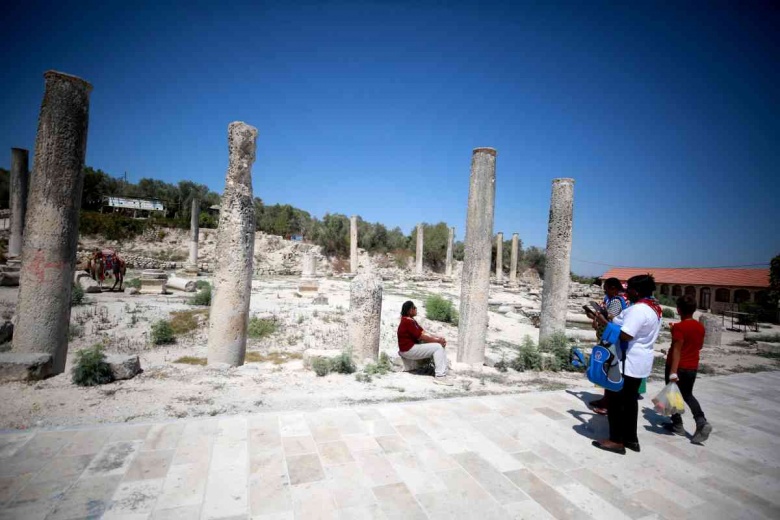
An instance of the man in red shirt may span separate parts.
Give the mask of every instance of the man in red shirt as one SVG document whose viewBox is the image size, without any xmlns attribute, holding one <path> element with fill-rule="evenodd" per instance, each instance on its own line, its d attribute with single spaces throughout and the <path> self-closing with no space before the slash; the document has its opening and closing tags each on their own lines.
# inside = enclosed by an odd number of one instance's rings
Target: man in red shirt
<svg viewBox="0 0 780 520">
<path fill-rule="evenodd" d="M 434 383 L 447 386 L 453 386 L 452 380 L 447 376 L 447 355 L 445 350 L 446 342 L 444 338 L 427 334 L 414 318 L 417 314 L 417 310 L 412 301 L 408 301 L 403 304 L 401 312 L 401 320 L 397 331 L 399 350 L 399 355 L 403 358 L 411 360 L 420 360 L 433 357 L 435 368 Z"/>
<path fill-rule="evenodd" d="M 705 328 L 698 322 L 692 318 L 697 306 L 695 299 L 688 294 L 677 299 L 677 311 L 681 318 L 680 322 L 672 325 L 672 345 L 667 355 L 665 370 L 665 377 L 667 385 L 671 381 L 676 382 L 685 401 L 691 411 L 696 423 L 696 430 L 692 438 L 692 442 L 701 443 L 707 440 L 712 430 L 712 426 L 707 421 L 699 403 L 692 393 L 699 364 L 700 351 L 704 343 Z M 672 422 L 665 424 L 664 428 L 678 435 L 685 436 L 682 418 L 678 413 L 671 416 Z"/>
</svg>

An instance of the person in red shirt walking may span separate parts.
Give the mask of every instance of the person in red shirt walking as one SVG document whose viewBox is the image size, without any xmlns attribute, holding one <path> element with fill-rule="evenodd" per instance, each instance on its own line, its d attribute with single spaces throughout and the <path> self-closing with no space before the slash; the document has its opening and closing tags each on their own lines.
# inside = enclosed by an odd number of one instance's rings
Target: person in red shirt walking
<svg viewBox="0 0 780 520">
<path fill-rule="evenodd" d="M 434 383 L 452 387 L 452 382 L 447 375 L 447 369 L 446 338 L 427 334 L 414 318 L 417 314 L 417 309 L 412 301 L 407 301 L 402 306 L 400 323 L 397 331 L 399 350 L 399 355 L 403 358 L 411 360 L 420 360 L 433 357 L 435 368 Z"/>
<path fill-rule="evenodd" d="M 703 411 L 698 401 L 693 394 L 693 388 L 698 371 L 700 352 L 704 342 L 705 328 L 698 322 L 692 318 L 697 306 L 695 299 L 688 294 L 677 299 L 677 311 L 681 318 L 680 322 L 672 325 L 672 345 L 667 355 L 665 370 L 666 383 L 676 382 L 685 401 L 691 411 L 696 424 L 696 430 L 692 438 L 692 443 L 701 443 L 707 440 L 712 430 L 712 426 L 707 421 Z M 685 435 L 682 418 L 678 413 L 671 416 L 671 423 L 664 424 L 664 428 L 673 433 L 681 436 Z"/>
</svg>

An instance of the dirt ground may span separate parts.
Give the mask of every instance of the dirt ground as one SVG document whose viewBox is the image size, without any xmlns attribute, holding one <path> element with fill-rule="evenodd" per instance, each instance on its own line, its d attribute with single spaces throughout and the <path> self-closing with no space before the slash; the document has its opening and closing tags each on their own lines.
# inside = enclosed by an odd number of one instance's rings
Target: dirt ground
<svg viewBox="0 0 780 520">
<path fill-rule="evenodd" d="M 70 345 L 66 373 L 36 383 L 10 383 L 0 386 L 0 428 L 17 429 L 112 422 L 135 422 L 174 418 L 281 410 L 310 410 L 324 407 L 380 402 L 396 402 L 469 395 L 540 391 L 584 385 L 584 377 L 581 373 L 500 371 L 486 366 L 477 371 L 454 364 L 457 347 L 457 327 L 425 319 L 423 300 L 429 294 L 440 294 L 458 303 L 459 284 L 439 281 L 408 282 L 385 281 L 383 298 L 381 351 L 391 354 L 397 350 L 395 334 L 402 302 L 410 298 L 417 302 L 423 327 L 448 339 L 448 350 L 457 380 L 454 387 L 435 386 L 430 375 L 396 372 L 374 377 L 370 382 L 359 382 L 353 374 L 331 374 L 321 378 L 303 367 L 302 354 L 306 348 L 339 349 L 346 347 L 350 281 L 336 278 L 320 278 L 320 293 L 329 299 L 326 305 L 315 305 L 312 296 L 297 295 L 298 277 L 266 277 L 253 281 L 250 315 L 273 320 L 276 331 L 262 339 L 249 339 L 247 364 L 236 369 L 215 369 L 181 362 L 185 356 L 196 362 L 206 358 L 208 308 L 190 305 L 191 294 L 178 292 L 167 295 L 132 295 L 125 293 L 88 294 L 83 305 L 72 308 Z M 536 341 L 539 331 L 518 313 L 497 312 L 500 305 L 512 305 L 518 310 L 538 308 L 538 297 L 527 292 L 510 292 L 494 286 L 491 291 L 490 324 L 488 335 L 488 356 L 510 359 L 526 334 Z M 132 379 L 95 387 L 78 387 L 70 381 L 76 351 L 100 342 L 108 352 L 139 354 L 143 373 Z M 778 369 L 777 359 L 759 356 L 752 345 L 743 341 L 743 334 L 725 331 L 721 348 L 704 350 L 702 357 L 703 372 L 716 374 Z M 157 346 L 150 342 L 151 323 L 177 315 L 194 327 L 192 331 L 177 335 L 175 344 Z M 14 311 L 17 288 L 0 287 L 0 309 L 7 316 Z M 662 357 L 670 345 L 667 328 L 656 346 L 659 370 L 663 367 Z M 139 275 L 131 270 L 128 280 Z M 584 337 L 581 344 L 592 343 Z"/>
</svg>

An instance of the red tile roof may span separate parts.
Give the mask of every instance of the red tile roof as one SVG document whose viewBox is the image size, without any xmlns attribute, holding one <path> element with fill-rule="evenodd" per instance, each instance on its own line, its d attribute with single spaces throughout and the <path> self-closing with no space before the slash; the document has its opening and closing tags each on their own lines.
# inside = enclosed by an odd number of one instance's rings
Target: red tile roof
<svg viewBox="0 0 780 520">
<path fill-rule="evenodd" d="M 624 282 L 632 276 L 649 273 L 653 275 L 657 284 L 703 285 L 718 286 L 769 288 L 769 269 L 702 268 L 614 268 L 601 275 L 602 279 L 613 277 L 617 278 Z"/>
</svg>

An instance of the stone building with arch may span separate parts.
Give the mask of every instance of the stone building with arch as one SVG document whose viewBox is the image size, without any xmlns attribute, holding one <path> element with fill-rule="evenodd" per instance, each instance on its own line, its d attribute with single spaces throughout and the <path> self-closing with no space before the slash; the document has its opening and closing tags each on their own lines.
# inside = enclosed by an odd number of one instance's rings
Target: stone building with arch
<svg viewBox="0 0 780 520">
<path fill-rule="evenodd" d="M 769 269 L 703 268 L 614 268 L 601 275 L 601 280 L 613 277 L 618 278 L 624 285 L 629 278 L 637 275 L 650 273 L 654 276 L 657 287 L 656 294 L 675 298 L 684 294 L 689 294 L 694 296 L 700 309 L 716 313 L 736 309 L 741 303 L 763 303 L 767 297 L 770 285 L 769 280 Z"/>
</svg>

